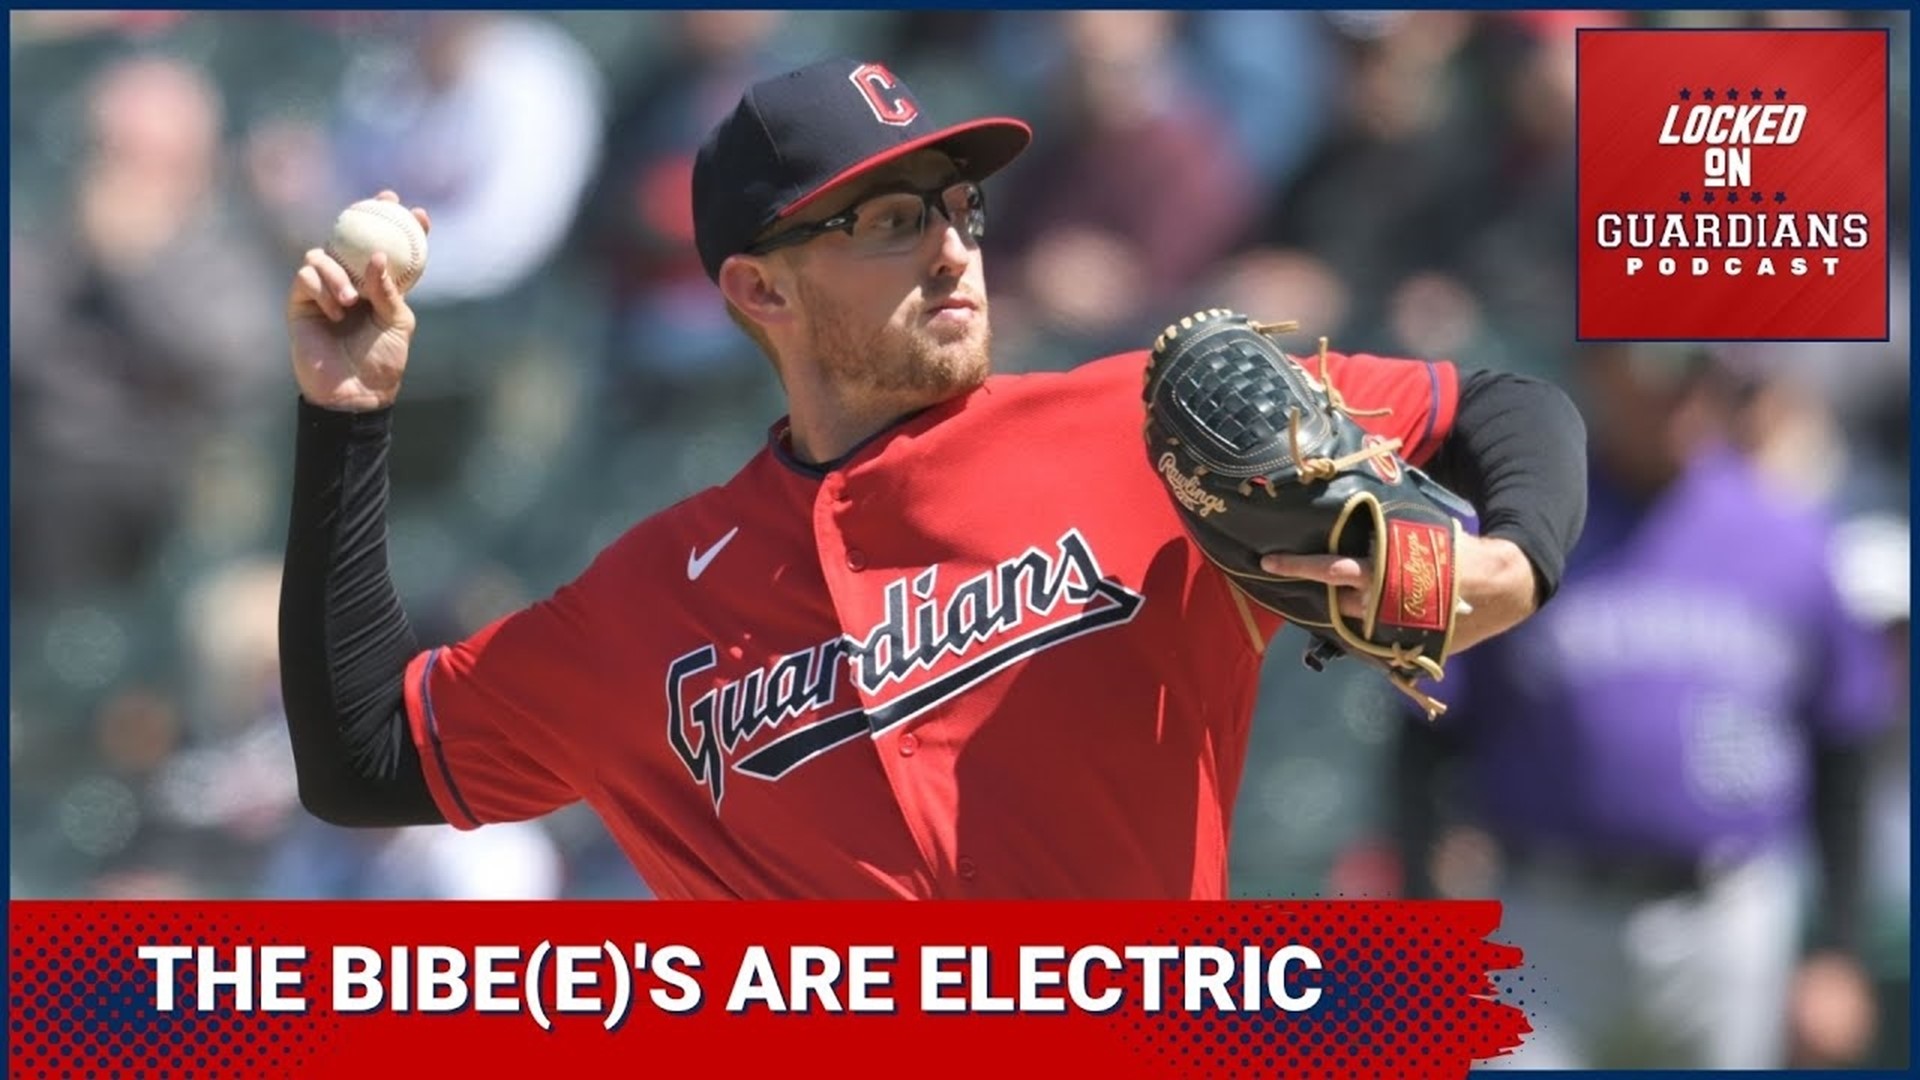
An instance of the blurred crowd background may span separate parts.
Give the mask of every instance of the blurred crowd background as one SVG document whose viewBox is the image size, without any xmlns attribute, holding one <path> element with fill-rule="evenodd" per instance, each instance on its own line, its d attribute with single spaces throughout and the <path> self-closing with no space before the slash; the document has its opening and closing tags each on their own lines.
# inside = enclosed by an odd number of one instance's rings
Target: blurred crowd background
<svg viewBox="0 0 1920 1080">
<path fill-rule="evenodd" d="M 782 409 L 765 361 L 729 322 L 692 249 L 688 185 L 697 141 L 754 78 L 831 53 L 884 59 L 940 119 L 977 110 L 1029 118 L 1035 147 L 992 183 L 988 254 L 999 370 L 1057 369 L 1147 342 L 1168 316 L 1225 304 L 1329 334 L 1338 349 L 1427 357 L 1554 378 L 1589 405 L 1597 392 L 1670 405 L 1705 372 L 1717 388 L 1704 446 L 1728 446 L 1792 515 L 1822 525 L 1780 578 L 1827 583 L 1898 692 L 1874 706 L 1864 953 L 1883 1007 L 1873 1061 L 1906 1062 L 1909 853 L 1907 710 L 1909 368 L 1907 199 L 1892 200 L 1894 340 L 1883 344 L 1613 350 L 1606 365 L 1573 343 L 1574 29 L 1581 26 L 1891 26 L 1894 193 L 1908 191 L 1909 23 L 1905 13 L 1444 12 L 991 12 L 194 13 L 14 12 L 11 16 L 11 893 L 15 896 L 629 897 L 645 893 L 596 821 L 577 811 L 519 827 L 344 832 L 299 812 L 279 707 L 274 638 L 294 416 L 280 313 L 291 268 L 347 202 L 386 187 L 433 213 L 432 266 L 412 297 L 422 321 L 396 426 L 392 528 L 393 571 L 424 638 L 451 640 L 561 584 L 634 520 L 732 474 Z M 1395 894 L 1419 880 L 1442 895 L 1491 895 L 1501 875 L 1500 844 L 1468 817 L 1411 855 L 1394 765 L 1406 721 L 1384 683 L 1350 670 L 1308 674 L 1291 631 L 1274 649 L 1237 816 L 1234 889 L 1245 896 Z M 1732 550 L 1769 541 L 1737 532 L 1696 538 Z M 1597 434 L 1638 414 L 1589 410 Z M 1700 664 L 1762 664 L 1732 647 Z"/>
</svg>

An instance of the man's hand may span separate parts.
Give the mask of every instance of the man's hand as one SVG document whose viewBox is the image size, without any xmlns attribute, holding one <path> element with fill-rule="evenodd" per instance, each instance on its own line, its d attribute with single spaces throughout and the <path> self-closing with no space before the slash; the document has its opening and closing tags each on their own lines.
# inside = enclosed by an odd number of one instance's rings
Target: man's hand
<svg viewBox="0 0 1920 1080">
<path fill-rule="evenodd" d="M 1519 624 L 1536 610 L 1538 600 L 1533 569 L 1523 552 L 1509 540 L 1462 534 L 1456 551 L 1458 596 L 1470 607 L 1458 616 L 1449 655 L 1458 653 Z M 1365 618 L 1363 590 L 1372 582 L 1370 561 L 1347 556 L 1274 554 L 1263 557 L 1261 569 L 1277 576 L 1300 578 L 1341 587 L 1341 611 L 1354 620 Z"/>
<path fill-rule="evenodd" d="M 313 405 L 341 411 L 364 412 L 391 406 L 399 390 L 416 321 L 389 270 L 384 255 L 376 253 L 367 270 L 363 290 L 355 288 L 344 268 L 318 248 L 306 252 L 304 263 L 296 273 L 288 296 L 287 315 L 293 371 L 302 394 Z M 424 230 L 431 228 L 427 213 L 416 207 L 412 212 Z M 395 193 L 383 190 L 378 198 L 398 203 Z"/>
<path fill-rule="evenodd" d="M 1873 994 L 1865 972 L 1853 958 L 1834 952 L 1821 952 L 1807 957 L 1796 971 L 1789 1004 L 1789 1030 L 1791 1045 L 1792 1068 L 1830 1068 L 1855 1064 L 1864 1057 L 1872 1041 L 1876 1020 Z"/>
</svg>

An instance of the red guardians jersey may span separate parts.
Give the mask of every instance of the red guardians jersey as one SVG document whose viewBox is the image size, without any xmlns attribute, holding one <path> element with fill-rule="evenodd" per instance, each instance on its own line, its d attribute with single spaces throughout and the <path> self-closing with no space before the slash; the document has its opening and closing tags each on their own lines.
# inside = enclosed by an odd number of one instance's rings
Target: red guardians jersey
<svg viewBox="0 0 1920 1080">
<path fill-rule="evenodd" d="M 534 817 L 583 799 L 599 814 L 649 887 L 662 898 L 1217 898 L 1226 894 L 1229 837 L 1263 651 L 1280 621 L 1244 600 L 1188 540 L 1142 444 L 1144 351 L 1057 373 L 1006 376 L 896 424 L 823 472 L 789 456 L 783 424 L 737 476 L 639 523 L 552 597 L 499 620 L 460 644 L 424 652 L 408 666 L 405 700 L 429 785 L 448 821 L 461 828 Z M 1424 463 L 1448 433 L 1458 393 L 1452 365 L 1331 354 L 1328 370 L 1353 407 L 1392 409 L 1359 421 Z"/>
</svg>

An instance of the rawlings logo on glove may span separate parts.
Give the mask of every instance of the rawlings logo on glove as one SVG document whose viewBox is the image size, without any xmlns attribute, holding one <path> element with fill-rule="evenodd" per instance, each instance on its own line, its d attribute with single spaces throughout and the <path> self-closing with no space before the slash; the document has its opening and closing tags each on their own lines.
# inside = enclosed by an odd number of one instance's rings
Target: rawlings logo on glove
<svg viewBox="0 0 1920 1080">
<path fill-rule="evenodd" d="M 1203 518 L 1215 513 L 1224 513 L 1228 508 L 1223 500 L 1207 491 L 1202 483 L 1196 478 L 1185 475 L 1180 470 L 1178 458 L 1173 453 L 1165 453 L 1160 457 L 1159 470 L 1173 496 L 1183 507 Z"/>
<path fill-rule="evenodd" d="M 1318 671 L 1334 655 L 1353 655 L 1383 668 L 1395 685 L 1436 717 L 1445 707 L 1417 688 L 1417 678 L 1442 679 L 1456 617 L 1466 608 L 1456 591 L 1454 553 L 1466 504 L 1398 455 L 1401 443 L 1365 432 L 1352 417 L 1382 414 L 1351 409 L 1326 375 L 1326 340 L 1321 338 L 1318 379 L 1276 346 L 1268 335 L 1297 328 L 1294 323 L 1260 324 L 1234 312 L 1212 308 L 1167 327 L 1153 347 L 1145 391 L 1147 452 L 1197 545 L 1246 597 L 1307 630 L 1315 640 L 1304 659 Z M 1337 587 L 1263 572 L 1260 558 L 1273 553 L 1353 556 L 1370 561 L 1371 577 L 1359 620 L 1342 613 Z"/>
</svg>

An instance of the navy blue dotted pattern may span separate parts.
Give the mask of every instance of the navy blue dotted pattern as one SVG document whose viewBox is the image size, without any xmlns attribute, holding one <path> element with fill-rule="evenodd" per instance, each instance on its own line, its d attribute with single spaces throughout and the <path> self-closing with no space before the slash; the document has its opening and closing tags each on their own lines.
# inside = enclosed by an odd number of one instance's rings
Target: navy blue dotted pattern
<svg viewBox="0 0 1920 1080">
<path fill-rule="evenodd" d="M 1288 985 L 1298 991 L 1320 988 L 1320 1000 L 1304 1012 L 1285 1012 L 1269 1002 L 1262 968 L 1260 1011 L 1221 1010 L 1205 995 L 1202 1010 L 1186 1012 L 1179 964 L 1167 964 L 1166 997 L 1158 1014 L 1115 1021 L 1134 1049 L 1158 1075 L 1197 1077 L 1313 1077 L 1340 1078 L 1461 1077 L 1474 1063 L 1509 1051 L 1530 1028 L 1518 1001 L 1526 996 L 1525 972 L 1507 971 L 1519 962 L 1519 950 L 1480 939 L 1446 914 L 1450 905 L 1396 906 L 1332 902 L 1285 904 L 1236 904 L 1219 915 L 1168 928 L 1167 944 L 1213 944 L 1233 954 L 1237 966 L 1245 946 L 1259 947 L 1263 961 L 1286 944 L 1307 945 L 1321 956 L 1320 972 L 1291 968 Z M 1241 1004 L 1242 983 L 1238 970 L 1229 985 L 1236 1006 Z"/>
<path fill-rule="evenodd" d="M 215 946 L 230 967 L 234 946 L 280 944 L 266 928 L 205 927 L 155 914 L 147 917 L 104 917 L 97 921 L 73 920 L 31 928 L 15 924 L 9 962 L 9 1076 L 21 1080 L 161 1080 L 168 1077 L 255 1078 L 299 1075 L 319 1049 L 329 1043 L 337 1026 L 315 986 L 302 984 L 297 995 L 309 1000 L 306 1013 L 236 1012 L 232 990 L 223 988 L 212 1011 L 197 1010 L 197 970 L 192 960 L 175 964 L 175 1007 L 164 1013 L 157 1008 L 154 961 L 139 959 L 138 948 L 149 945 Z M 317 966 L 310 956 L 304 968 L 310 975 Z"/>
</svg>

